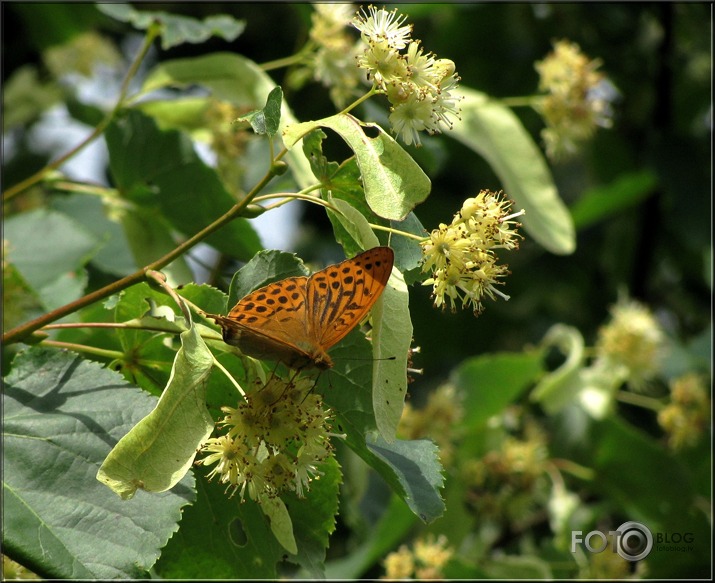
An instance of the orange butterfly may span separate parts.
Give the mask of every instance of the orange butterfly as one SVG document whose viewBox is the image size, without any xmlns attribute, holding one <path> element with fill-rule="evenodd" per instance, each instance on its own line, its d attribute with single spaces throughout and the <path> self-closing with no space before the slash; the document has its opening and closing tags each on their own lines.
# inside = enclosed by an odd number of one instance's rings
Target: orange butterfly
<svg viewBox="0 0 715 583">
<path fill-rule="evenodd" d="M 256 358 L 278 360 L 292 368 L 316 367 L 323 370 L 333 367 L 333 362 L 326 352 L 347 335 L 368 313 L 383 291 L 390 276 L 394 260 L 393 250 L 388 247 L 375 247 L 352 258 L 314 273 L 309 277 L 291 277 L 270 284 L 250 293 L 238 302 L 226 317 L 218 315 L 206 314 L 220 325 L 225 343 L 238 347 L 245 354 Z"/>
</svg>

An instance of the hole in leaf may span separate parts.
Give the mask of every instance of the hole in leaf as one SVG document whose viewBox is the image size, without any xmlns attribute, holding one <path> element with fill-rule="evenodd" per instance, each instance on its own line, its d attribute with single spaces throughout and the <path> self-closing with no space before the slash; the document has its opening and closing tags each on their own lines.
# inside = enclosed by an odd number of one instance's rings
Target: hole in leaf
<svg viewBox="0 0 715 583">
<path fill-rule="evenodd" d="M 243 527 L 241 519 L 237 518 L 233 519 L 228 527 L 230 539 L 235 546 L 240 547 L 245 547 L 248 541 L 247 535 Z"/>
<path fill-rule="evenodd" d="M 375 139 L 379 137 L 380 133 L 379 129 L 373 126 L 367 126 L 369 127 L 364 127 L 362 128 L 366 136 L 371 139 Z"/>
</svg>

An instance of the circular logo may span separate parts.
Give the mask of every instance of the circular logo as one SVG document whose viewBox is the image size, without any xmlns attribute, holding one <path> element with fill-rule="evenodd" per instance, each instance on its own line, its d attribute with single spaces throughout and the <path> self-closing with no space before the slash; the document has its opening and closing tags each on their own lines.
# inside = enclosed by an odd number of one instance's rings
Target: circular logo
<svg viewBox="0 0 715 583">
<path fill-rule="evenodd" d="M 620 533 L 617 543 L 617 553 L 623 558 L 629 561 L 638 561 L 643 559 L 648 556 L 653 546 L 653 538 L 649 528 L 639 522 L 629 521 L 622 524 L 616 531 Z"/>
</svg>

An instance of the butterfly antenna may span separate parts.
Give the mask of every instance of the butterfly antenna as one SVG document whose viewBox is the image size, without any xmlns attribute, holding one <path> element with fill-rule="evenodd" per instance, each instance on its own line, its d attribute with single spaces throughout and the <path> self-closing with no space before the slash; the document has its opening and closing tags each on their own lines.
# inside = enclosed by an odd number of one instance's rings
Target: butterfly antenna
<svg viewBox="0 0 715 583">
<path fill-rule="evenodd" d="M 323 371 L 321 370 L 320 370 L 315 378 L 315 380 L 309 391 L 307 391 L 301 402 L 301 405 L 307 398 L 314 390 L 317 386 L 317 384 Z"/>
<path fill-rule="evenodd" d="M 294 370 L 296 371 L 289 378 L 285 383 L 285 385 L 280 395 L 270 404 L 271 406 L 283 399 L 288 389 L 293 386 L 296 380 L 303 369 L 302 367 Z M 271 374 L 271 378 L 277 377 L 276 371 L 280 363 L 277 363 L 273 370 Z"/>
<path fill-rule="evenodd" d="M 355 361 L 367 361 L 371 362 L 380 361 L 392 361 L 396 360 L 396 356 L 389 356 L 391 357 L 375 358 L 364 358 L 352 357 L 343 359 L 338 357 L 334 357 L 334 361 L 348 360 L 352 362 Z"/>
</svg>

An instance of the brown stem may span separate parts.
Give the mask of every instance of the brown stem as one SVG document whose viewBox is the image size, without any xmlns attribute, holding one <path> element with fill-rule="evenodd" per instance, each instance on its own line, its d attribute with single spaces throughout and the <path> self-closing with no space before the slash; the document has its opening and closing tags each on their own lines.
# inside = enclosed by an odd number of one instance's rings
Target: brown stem
<svg viewBox="0 0 715 583">
<path fill-rule="evenodd" d="M 195 245 L 220 228 L 239 216 L 257 194 L 275 175 L 269 170 L 262 180 L 256 185 L 248 195 L 218 219 L 162 257 L 133 273 L 104 287 L 13 329 L 3 335 L 2 340 L 3 345 L 21 341 L 40 328 L 86 306 L 108 297 L 145 279 L 147 271 L 161 269 L 186 252 Z"/>
</svg>

